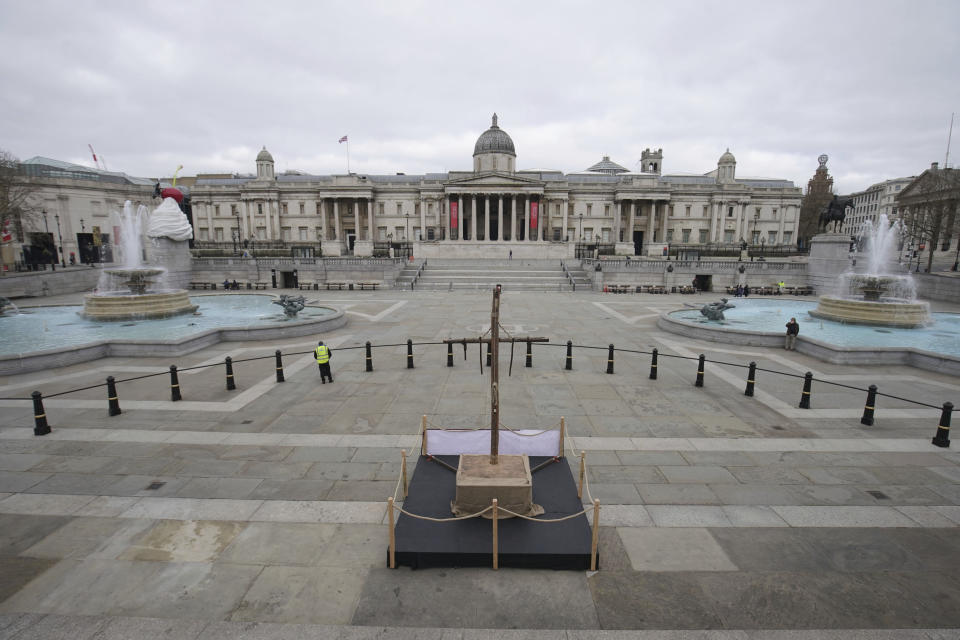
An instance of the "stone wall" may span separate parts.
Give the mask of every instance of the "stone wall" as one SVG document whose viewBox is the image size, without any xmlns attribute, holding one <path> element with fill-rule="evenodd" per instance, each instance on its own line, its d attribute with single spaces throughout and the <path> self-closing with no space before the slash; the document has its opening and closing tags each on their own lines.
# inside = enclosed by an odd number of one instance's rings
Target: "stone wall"
<svg viewBox="0 0 960 640">
<path fill-rule="evenodd" d="M 917 297 L 922 300 L 929 300 L 960 303 L 960 274 L 924 274 L 916 273 L 912 275 L 916 284 Z"/>
<path fill-rule="evenodd" d="M 0 278 L 0 295 L 12 299 L 31 297 L 40 297 L 81 292 L 90 292 L 96 287 L 100 277 L 102 269 L 98 267 L 94 268 L 87 266 L 75 266 L 77 267 L 59 268 L 55 271 L 29 272 L 9 272 Z"/>
<path fill-rule="evenodd" d="M 583 260 L 583 269 L 593 278 L 595 290 L 602 290 L 604 285 L 613 284 L 644 285 L 663 285 L 671 288 L 691 285 L 695 276 L 711 275 L 711 290 L 715 292 L 725 292 L 726 287 L 744 283 L 751 287 L 772 286 L 781 280 L 788 286 L 804 286 L 808 283 L 806 263 L 796 261 L 767 261 L 741 262 L 734 260 L 704 260 L 694 261 L 650 259 L 646 260 L 589 260 Z M 601 268 L 600 273 L 595 270 L 597 263 Z"/>
<path fill-rule="evenodd" d="M 385 287 L 392 287 L 406 262 L 402 259 L 350 258 L 328 258 L 324 259 L 304 258 L 194 258 L 192 262 L 192 274 L 191 281 L 220 283 L 226 280 L 236 280 L 241 283 L 254 282 L 265 282 L 271 287 L 275 275 L 278 287 L 282 287 L 285 280 L 289 281 L 296 270 L 299 283 L 350 282 L 379 282 Z"/>
</svg>

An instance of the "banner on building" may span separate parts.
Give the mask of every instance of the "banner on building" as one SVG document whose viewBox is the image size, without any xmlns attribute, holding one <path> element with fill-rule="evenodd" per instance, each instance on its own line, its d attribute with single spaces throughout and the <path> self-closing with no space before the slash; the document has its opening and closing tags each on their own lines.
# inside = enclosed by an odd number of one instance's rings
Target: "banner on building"
<svg viewBox="0 0 960 640">
<path fill-rule="evenodd" d="M 530 203 L 531 210 L 530 213 L 530 228 L 535 230 L 538 226 L 538 202 L 535 201 Z"/>
<path fill-rule="evenodd" d="M 458 228 L 458 202 L 450 202 L 450 226 L 452 230 Z"/>
</svg>

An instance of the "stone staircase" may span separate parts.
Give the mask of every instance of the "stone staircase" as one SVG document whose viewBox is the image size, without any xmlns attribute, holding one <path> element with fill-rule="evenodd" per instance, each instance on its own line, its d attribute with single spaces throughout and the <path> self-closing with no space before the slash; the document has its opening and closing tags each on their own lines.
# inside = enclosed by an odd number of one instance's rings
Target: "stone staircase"
<svg viewBox="0 0 960 640">
<path fill-rule="evenodd" d="M 577 260 L 566 262 L 566 271 L 560 260 L 515 259 L 511 260 L 449 259 L 429 259 L 418 277 L 415 277 L 422 263 L 418 262 L 407 266 L 397 279 L 397 288 L 410 288 L 412 281 L 416 290 L 488 289 L 499 283 L 507 291 L 525 290 L 538 291 L 566 291 L 579 290 L 589 289 L 591 281 Z"/>
</svg>

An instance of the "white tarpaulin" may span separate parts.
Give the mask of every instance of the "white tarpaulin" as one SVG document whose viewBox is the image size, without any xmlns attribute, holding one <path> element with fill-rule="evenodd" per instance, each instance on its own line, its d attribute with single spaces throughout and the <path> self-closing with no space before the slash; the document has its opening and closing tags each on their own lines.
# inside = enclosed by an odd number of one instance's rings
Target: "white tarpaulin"
<svg viewBox="0 0 960 640">
<path fill-rule="evenodd" d="M 434 455 L 490 454 L 490 430 L 451 430 L 429 429 L 426 432 L 426 454 Z M 499 453 L 504 455 L 553 456 L 560 455 L 560 429 L 546 431 L 534 430 L 524 430 L 512 431 L 501 429 L 499 433 Z"/>
</svg>

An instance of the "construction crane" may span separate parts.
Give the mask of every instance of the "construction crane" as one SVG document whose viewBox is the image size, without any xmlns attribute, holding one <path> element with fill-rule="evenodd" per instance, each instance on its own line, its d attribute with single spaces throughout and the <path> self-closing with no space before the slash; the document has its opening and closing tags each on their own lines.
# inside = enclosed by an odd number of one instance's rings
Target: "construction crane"
<svg viewBox="0 0 960 640">
<path fill-rule="evenodd" d="M 104 170 L 108 170 L 105 162 L 102 157 L 98 159 L 98 158 L 91 144 L 88 144 L 88 147 L 92 155 L 93 160 L 95 164 L 95 168 Z"/>
</svg>

